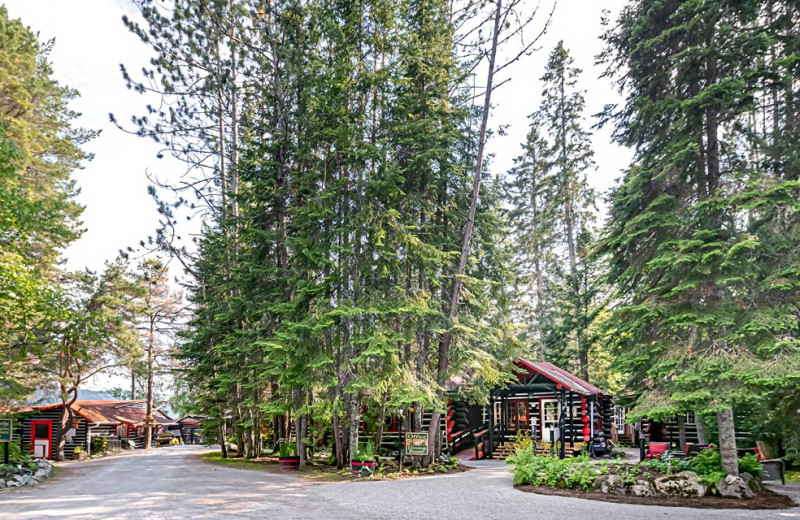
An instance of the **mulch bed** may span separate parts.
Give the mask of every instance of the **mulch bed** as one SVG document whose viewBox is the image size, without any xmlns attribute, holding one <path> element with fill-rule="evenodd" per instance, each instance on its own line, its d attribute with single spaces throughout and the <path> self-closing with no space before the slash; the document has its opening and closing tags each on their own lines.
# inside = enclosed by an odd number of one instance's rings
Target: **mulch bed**
<svg viewBox="0 0 800 520">
<path fill-rule="evenodd" d="M 550 488 L 546 486 L 539 486 L 524 485 L 515 487 L 520 491 L 545 495 L 550 495 L 625 504 L 648 505 L 671 507 L 686 507 L 702 509 L 745 509 L 749 510 L 770 509 L 786 509 L 798 506 L 790 497 L 767 490 L 757 493 L 750 499 L 738 499 L 715 496 L 693 497 L 642 497 L 630 495 L 617 495 L 598 492 L 587 492 L 580 490 Z"/>
</svg>

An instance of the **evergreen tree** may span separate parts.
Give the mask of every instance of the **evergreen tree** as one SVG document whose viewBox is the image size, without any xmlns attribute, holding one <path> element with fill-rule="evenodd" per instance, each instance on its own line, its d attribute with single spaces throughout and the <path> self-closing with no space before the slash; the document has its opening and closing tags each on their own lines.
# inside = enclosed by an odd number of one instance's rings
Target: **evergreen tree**
<svg viewBox="0 0 800 520">
<path fill-rule="evenodd" d="M 6 8 L 0 5 L 0 312 L 3 317 L 0 327 L 0 398 L 5 401 L 22 396 L 41 382 L 38 372 L 30 370 L 31 363 L 45 362 L 52 351 L 47 342 L 47 326 L 59 318 L 63 301 L 58 256 L 63 249 L 80 235 L 78 220 L 82 209 L 73 199 L 76 189 L 69 175 L 89 156 L 79 147 L 95 134 L 72 126 L 77 114 L 67 108 L 67 103 L 78 93 L 54 81 L 48 57 L 53 42 L 40 43 L 33 32 L 19 20 L 9 20 Z"/>
<path fill-rule="evenodd" d="M 798 372 L 797 298 L 798 200 L 794 155 L 777 143 L 796 130 L 796 122 L 785 116 L 797 113 L 797 46 L 790 20 L 797 20 L 797 5 L 782 1 L 673 1 L 635 1 L 623 11 L 616 27 L 604 35 L 608 47 L 602 56 L 626 97 L 624 105 L 606 109 L 606 119 L 616 123 L 616 140 L 637 150 L 634 162 L 615 191 L 604 249 L 610 254 L 610 280 L 616 284 L 619 302 L 610 321 L 621 366 L 629 376 L 628 387 L 639 392 L 637 415 L 665 416 L 688 409 L 717 415 L 723 465 L 730 474 L 738 474 L 732 407 L 789 383 Z M 757 125 L 767 115 L 772 125 Z"/>
<path fill-rule="evenodd" d="M 595 194 L 588 184 L 587 176 L 594 166 L 589 134 L 584 128 L 583 114 L 585 107 L 584 95 L 576 86 L 581 71 L 573 66 L 573 59 L 560 41 L 549 57 L 542 80 L 543 84 L 542 101 L 537 111 L 531 115 L 532 128 L 525 146 L 525 154 L 517 159 L 517 166 L 508 173 L 512 178 L 508 188 L 513 207 L 511 214 L 519 247 L 515 250 L 523 287 L 520 303 L 534 308 L 532 321 L 526 320 L 525 326 L 537 336 L 538 348 L 544 358 L 566 368 L 574 367 L 587 380 L 589 373 L 589 355 L 593 342 L 591 326 L 601 307 L 597 302 L 599 287 L 597 263 L 591 259 L 594 240 Z"/>
</svg>

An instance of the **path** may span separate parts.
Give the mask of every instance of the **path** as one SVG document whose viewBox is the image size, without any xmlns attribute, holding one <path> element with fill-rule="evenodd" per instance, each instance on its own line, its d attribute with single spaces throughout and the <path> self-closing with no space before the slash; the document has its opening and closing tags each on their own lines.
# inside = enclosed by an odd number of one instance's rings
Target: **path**
<svg viewBox="0 0 800 520">
<path fill-rule="evenodd" d="M 625 505 L 550 496 L 542 496 L 516 491 L 511 485 L 511 477 L 504 465 L 491 461 L 473 462 L 479 468 L 465 473 L 397 481 L 366 481 L 335 483 L 319 483 L 284 474 L 217 466 L 198 460 L 203 448 L 186 446 L 160 449 L 65 466 L 58 478 L 39 487 L 0 493 L 0 520 L 76 519 L 80 520 L 207 518 L 244 519 L 423 519 L 448 520 L 521 518 L 530 519 L 585 520 L 589 518 L 623 518 L 627 520 L 679 519 L 686 520 L 727 519 L 770 520 L 800 518 L 800 508 L 779 511 L 711 510 Z"/>
</svg>

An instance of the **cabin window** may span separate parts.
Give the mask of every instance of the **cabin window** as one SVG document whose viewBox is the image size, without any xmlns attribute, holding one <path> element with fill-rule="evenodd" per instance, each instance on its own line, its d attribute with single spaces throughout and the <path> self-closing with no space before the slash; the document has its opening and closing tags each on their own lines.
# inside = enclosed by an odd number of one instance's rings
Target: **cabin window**
<svg viewBox="0 0 800 520">
<path fill-rule="evenodd" d="M 543 423 L 551 423 L 555 425 L 558 421 L 559 417 L 559 406 L 558 402 L 553 400 L 554 401 L 544 401 L 543 404 L 544 407 L 543 412 Z"/>
<path fill-rule="evenodd" d="M 696 422 L 696 417 L 694 412 L 687 412 L 685 418 L 685 422 L 689 424 L 695 424 Z"/>
<path fill-rule="evenodd" d="M 47 424 L 35 424 L 34 429 L 35 427 L 34 436 L 38 439 L 47 439 L 50 437 L 50 433 L 49 428 Z"/>
</svg>

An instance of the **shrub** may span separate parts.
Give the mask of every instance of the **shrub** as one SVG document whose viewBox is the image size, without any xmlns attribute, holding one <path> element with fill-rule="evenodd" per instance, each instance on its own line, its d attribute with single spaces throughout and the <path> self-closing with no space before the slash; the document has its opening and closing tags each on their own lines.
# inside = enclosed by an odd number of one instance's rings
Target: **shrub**
<svg viewBox="0 0 800 520">
<path fill-rule="evenodd" d="M 514 485 L 546 485 L 550 487 L 555 487 L 561 485 L 568 488 L 579 488 L 588 490 L 596 477 L 602 473 L 602 469 L 595 464 L 591 464 L 587 456 L 561 459 L 555 457 L 537 456 L 532 443 L 524 447 L 517 449 L 514 454 L 505 459 L 507 463 L 513 465 Z"/>
<path fill-rule="evenodd" d="M 524 449 L 533 444 L 533 439 L 532 439 L 528 430 L 521 430 L 516 433 L 512 446 L 512 450 L 515 451 L 519 449 Z"/>
<path fill-rule="evenodd" d="M 745 472 L 750 474 L 757 478 L 761 478 L 762 472 L 762 468 L 760 462 L 755 454 L 747 454 L 739 458 L 739 468 L 740 472 Z"/>
<path fill-rule="evenodd" d="M 690 459 L 690 469 L 699 475 L 711 475 L 711 474 L 723 471 L 721 463 L 721 454 L 715 449 L 709 449 L 698 452 L 695 456 Z"/>
<path fill-rule="evenodd" d="M 293 442 L 285 441 L 281 441 L 279 444 L 279 457 L 289 457 L 295 455 L 296 451 L 296 447 Z"/>
<path fill-rule="evenodd" d="M 356 453 L 352 458 L 354 461 L 369 462 L 373 462 L 375 459 L 375 446 L 374 442 L 370 439 L 365 443 L 359 446 Z"/>
<path fill-rule="evenodd" d="M 99 436 L 92 439 L 92 454 L 105 454 L 108 450 L 108 438 L 103 436 Z"/>
</svg>

